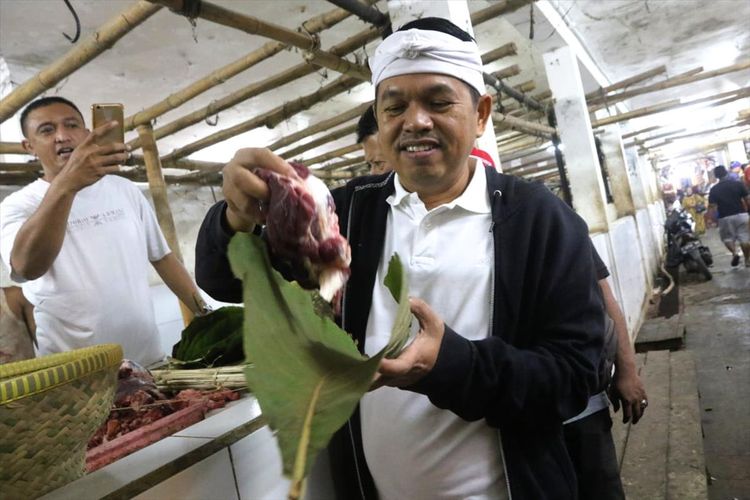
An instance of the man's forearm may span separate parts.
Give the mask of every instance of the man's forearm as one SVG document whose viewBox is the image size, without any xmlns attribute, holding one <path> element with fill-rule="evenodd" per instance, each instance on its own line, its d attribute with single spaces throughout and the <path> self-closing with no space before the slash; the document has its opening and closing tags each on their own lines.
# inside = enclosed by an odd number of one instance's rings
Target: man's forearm
<svg viewBox="0 0 750 500">
<path fill-rule="evenodd" d="M 615 332 L 617 336 L 618 345 L 615 363 L 616 370 L 623 374 L 634 374 L 636 370 L 634 351 L 630 340 L 624 315 L 606 279 L 599 281 L 603 296 L 607 313 L 614 323 Z"/>
<path fill-rule="evenodd" d="M 151 262 L 155 269 L 165 283 L 178 298 L 183 303 L 195 314 L 201 313 L 206 306 L 195 283 L 182 263 L 177 259 L 173 253 L 170 253 L 160 260 Z"/>
<path fill-rule="evenodd" d="M 40 277 L 49 270 L 60 251 L 64 240 L 67 224 L 75 193 L 59 189 L 53 183 L 48 190 L 36 212 L 25 222 L 17 234 L 12 248 L 10 260 L 13 271 L 27 280 L 32 280 Z"/>
</svg>

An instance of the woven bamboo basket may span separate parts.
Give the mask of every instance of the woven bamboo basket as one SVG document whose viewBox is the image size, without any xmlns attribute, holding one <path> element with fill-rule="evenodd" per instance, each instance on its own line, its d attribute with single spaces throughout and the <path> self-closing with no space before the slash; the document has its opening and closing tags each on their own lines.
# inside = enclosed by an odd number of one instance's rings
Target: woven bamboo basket
<svg viewBox="0 0 750 500">
<path fill-rule="evenodd" d="M 95 346 L 0 366 L 0 497 L 10 499 L 36 498 L 83 475 L 87 442 L 107 417 L 114 399 L 118 370 L 123 355 L 122 348 L 114 343 Z"/>
</svg>

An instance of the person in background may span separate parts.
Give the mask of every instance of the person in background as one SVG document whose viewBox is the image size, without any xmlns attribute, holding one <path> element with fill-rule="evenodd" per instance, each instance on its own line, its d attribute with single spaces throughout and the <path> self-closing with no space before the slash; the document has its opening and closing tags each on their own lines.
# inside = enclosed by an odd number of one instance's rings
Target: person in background
<svg viewBox="0 0 750 500">
<path fill-rule="evenodd" d="M 706 229 L 704 215 L 707 210 L 705 197 L 700 194 L 694 187 L 688 186 L 682 201 L 682 206 L 691 216 L 695 224 L 695 232 L 699 235 L 705 234 Z"/>
<path fill-rule="evenodd" d="M 383 282 L 390 257 L 398 252 L 409 275 L 410 304 L 420 328 L 413 342 L 396 358 L 381 361 L 374 389 L 363 397 L 355 414 L 334 437 L 328 448 L 337 497 L 391 500 L 425 498 L 578 499 L 574 469 L 564 444 L 562 422 L 583 411 L 598 382 L 597 370 L 603 342 L 604 308 L 592 260 L 592 247 L 585 222 L 543 186 L 502 174 L 469 156 L 491 113 L 492 100 L 486 93 L 479 50 L 471 36 L 445 19 L 423 18 L 407 24 L 384 40 L 371 60 L 380 149 L 395 172 L 385 177 L 358 177 L 333 192 L 339 224 L 352 250 L 351 275 L 345 287 L 340 323 L 364 354 L 372 355 L 386 343 L 397 308 Z M 223 170 L 225 200 L 214 205 L 205 216 L 196 247 L 196 277 L 202 289 L 221 301 L 242 301 L 242 283 L 231 275 L 226 247 L 234 232 L 255 231 L 265 220 L 259 202 L 268 200 L 268 187 L 252 170 L 262 167 L 282 175 L 295 175 L 290 165 L 267 149 L 242 148 Z"/>
<path fill-rule="evenodd" d="M 33 307 L 24 296 L 20 286 L 12 281 L 5 265 L 0 260 L 0 364 L 34 358 L 35 332 L 36 328 L 33 317 Z"/>
<path fill-rule="evenodd" d="M 736 267 L 740 261 L 740 253 L 737 247 L 738 242 L 744 256 L 745 267 L 750 267 L 750 233 L 748 209 L 750 205 L 750 195 L 747 188 L 741 182 L 729 179 L 726 169 L 722 164 L 714 168 L 714 174 L 719 182 L 712 188 L 709 194 L 709 209 L 713 217 L 718 219 L 720 237 L 732 254 L 731 266 Z"/>
<path fill-rule="evenodd" d="M 356 143 L 361 144 L 363 149 L 366 163 L 369 169 L 369 174 L 374 175 L 383 174 L 392 170 L 381 153 L 378 144 L 378 128 L 376 119 L 374 114 L 373 107 L 369 107 L 362 115 L 358 121 L 356 135 Z"/>
<path fill-rule="evenodd" d="M 163 359 L 150 294 L 148 276 L 150 263 L 167 285 L 193 312 L 201 312 L 203 304 L 199 291 L 185 268 L 168 248 L 149 203 L 133 183 L 115 174 L 128 155 L 124 144 L 96 145 L 96 139 L 117 124 L 109 123 L 91 132 L 85 128 L 83 116 L 73 103 L 61 97 L 46 97 L 33 102 L 24 109 L 20 118 L 24 149 L 39 158 L 45 176 L 5 198 L 0 206 L 0 253 L 14 280 L 22 284 L 24 294 L 34 306 L 39 354 L 43 355 L 103 343 L 118 343 L 123 345 L 125 356 L 145 366 Z"/>
<path fill-rule="evenodd" d="M 612 387 L 603 387 L 601 392 L 592 396 L 586 409 L 580 414 L 564 423 L 564 433 L 567 449 L 576 470 L 580 499 L 613 500 L 620 500 L 625 498 L 620 476 L 619 467 L 611 432 L 612 422 L 609 412 L 608 390 L 615 412 L 622 410 L 622 422 L 637 424 L 643 415 L 648 404 L 645 388 L 637 372 L 634 350 L 627 329 L 625 318 L 608 283 L 609 270 L 594 249 L 594 260 L 599 286 L 602 292 L 606 312 L 614 324 L 614 341 L 617 346 L 614 357 L 614 375 Z M 610 340 L 605 338 L 605 343 Z"/>
<path fill-rule="evenodd" d="M 740 161 L 731 161 L 727 176 L 730 180 L 741 181 L 743 176 L 741 165 Z"/>
</svg>

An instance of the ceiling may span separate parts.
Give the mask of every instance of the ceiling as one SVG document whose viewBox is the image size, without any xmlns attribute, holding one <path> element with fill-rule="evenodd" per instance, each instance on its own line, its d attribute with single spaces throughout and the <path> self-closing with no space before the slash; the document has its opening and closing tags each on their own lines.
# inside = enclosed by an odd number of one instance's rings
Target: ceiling
<svg viewBox="0 0 750 500">
<path fill-rule="evenodd" d="M 730 65 L 750 57 L 750 0 L 715 0 L 711 2 L 692 0 L 553 0 L 538 2 L 532 9 L 527 6 L 473 28 L 482 54 L 513 40 L 518 55 L 505 57 L 486 66 L 487 72 L 518 65 L 522 72 L 505 80 L 511 86 L 533 81 L 532 96 L 547 89 L 542 53 L 563 45 L 572 36 L 584 46 L 590 63 L 581 65 L 584 85 L 587 92 L 664 64 L 667 72 L 645 83 L 650 83 L 703 66 L 706 71 Z M 122 102 L 128 116 L 149 106 L 267 43 L 267 39 L 199 19 L 195 25 L 163 8 L 106 51 L 49 90 L 46 95 L 60 94 L 87 108 L 93 102 Z M 72 44 L 62 35 L 75 33 L 74 19 L 62 0 L 0 0 L 0 93 L 4 71 L 14 86 L 23 82 L 70 50 Z M 339 76 L 333 70 L 321 70 L 219 112 L 214 116 L 157 141 L 162 155 L 319 89 Z M 338 115 L 373 97 L 370 84 L 364 83 L 293 116 L 271 129 L 260 127 L 193 153 L 191 159 L 226 162 L 238 147 L 266 145 L 307 126 Z M 156 129 L 246 86 L 304 62 L 302 51 L 290 48 L 258 64 L 156 119 Z M 215 4 L 295 30 L 305 21 L 336 8 L 326 1 L 275 0 L 213 0 Z M 750 101 L 745 99 L 717 108 L 684 108 L 679 112 L 661 114 L 629 122 L 626 129 L 637 130 L 655 124 L 699 130 L 732 123 L 740 109 L 750 108 Z M 630 110 L 678 98 L 684 101 L 750 86 L 750 68 L 710 80 L 652 93 L 625 102 Z M 133 2 L 116 0 L 70 0 L 81 21 L 82 40 Z M 352 16 L 320 34 L 321 48 L 325 50 L 368 28 L 368 24 Z M 352 134 L 299 155 L 306 160 L 354 142 Z M 21 134 L 14 119 L 0 125 L 0 141 L 18 142 Z M 377 44 L 377 39 L 347 58 L 362 64 Z M 469 9 L 474 13 L 496 2 L 470 0 Z M 382 0 L 375 6 L 387 13 L 388 4 Z M 357 151 L 344 156 L 357 157 Z M 136 137 L 132 131 L 125 139 Z"/>
</svg>

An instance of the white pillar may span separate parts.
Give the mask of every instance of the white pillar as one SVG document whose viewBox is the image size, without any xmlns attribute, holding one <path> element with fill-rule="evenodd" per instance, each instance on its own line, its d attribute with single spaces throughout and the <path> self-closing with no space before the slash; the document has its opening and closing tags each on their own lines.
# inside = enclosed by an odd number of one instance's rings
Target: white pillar
<svg viewBox="0 0 750 500">
<path fill-rule="evenodd" d="M 467 0 L 388 0 L 388 9 L 392 25 L 394 30 L 411 21 L 425 17 L 438 17 L 447 19 L 460 28 L 474 36 Z M 488 121 L 483 135 L 477 139 L 476 146 L 485 151 L 491 156 L 496 165 L 500 170 L 500 162 L 492 118 L 491 116 Z"/>
<path fill-rule="evenodd" d="M 606 168 L 609 175 L 609 184 L 618 218 L 635 214 L 630 177 L 628 173 L 628 166 L 619 125 L 614 124 L 602 128 L 602 132 L 599 136 L 601 143 L 602 150 L 606 158 Z"/>
<path fill-rule="evenodd" d="M 741 141 L 735 141 L 727 143 L 728 163 L 726 166 L 729 170 L 729 163 L 733 161 L 738 161 L 741 163 L 746 163 L 748 160 L 748 156 L 745 150 L 744 143 Z"/>
<path fill-rule="evenodd" d="M 608 231 L 608 226 L 605 193 L 597 156 L 590 120 L 576 57 L 571 49 L 566 46 L 544 54 L 544 59 L 548 80 L 555 102 L 555 109 L 559 134 L 564 148 L 564 153 L 573 201 L 573 206 L 577 213 L 586 220 L 591 233 Z"/>
<path fill-rule="evenodd" d="M 626 154 L 628 171 L 628 175 L 630 180 L 631 192 L 634 210 L 636 211 L 647 208 L 648 204 L 646 193 L 646 189 L 644 179 L 644 174 L 642 170 L 642 162 L 637 152 L 637 146 L 626 149 Z"/>
</svg>

